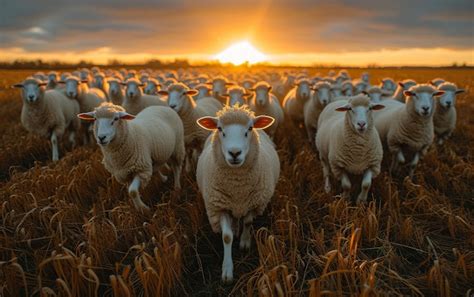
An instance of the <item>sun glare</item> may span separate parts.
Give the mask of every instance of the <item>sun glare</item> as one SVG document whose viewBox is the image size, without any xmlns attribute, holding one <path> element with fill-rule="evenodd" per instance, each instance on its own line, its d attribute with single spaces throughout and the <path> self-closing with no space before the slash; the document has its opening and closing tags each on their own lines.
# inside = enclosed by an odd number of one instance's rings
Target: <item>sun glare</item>
<svg viewBox="0 0 474 297">
<path fill-rule="evenodd" d="M 215 56 L 215 58 L 222 63 L 231 63 L 235 65 L 239 65 L 248 62 L 249 64 L 253 64 L 261 62 L 268 60 L 267 59 L 266 55 L 257 50 L 256 48 L 247 41 L 243 41 L 234 44 L 220 53 Z"/>
</svg>

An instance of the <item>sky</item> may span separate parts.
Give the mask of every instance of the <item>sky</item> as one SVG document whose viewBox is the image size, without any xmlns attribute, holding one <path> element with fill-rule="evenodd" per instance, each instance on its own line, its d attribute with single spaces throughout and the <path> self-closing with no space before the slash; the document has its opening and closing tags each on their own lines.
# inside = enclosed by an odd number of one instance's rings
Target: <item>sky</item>
<svg viewBox="0 0 474 297">
<path fill-rule="evenodd" d="M 474 65 L 474 0 L 357 0 L 334 1 L 304 0 L 225 0 L 175 1 L 151 0 L 112 0 L 106 1 L 70 0 L 0 0 L 0 60 L 27 59 L 61 60 L 73 62 L 83 59 L 97 63 L 104 63 L 114 58 L 127 62 L 140 62 L 153 58 L 168 60 L 176 58 L 188 58 L 191 62 L 212 60 L 218 54 L 236 42 L 248 41 L 267 57 L 269 63 L 302 65 L 323 64 L 337 64 L 351 66 L 363 66 L 368 64 L 389 65 L 449 65 L 453 63 Z"/>
</svg>

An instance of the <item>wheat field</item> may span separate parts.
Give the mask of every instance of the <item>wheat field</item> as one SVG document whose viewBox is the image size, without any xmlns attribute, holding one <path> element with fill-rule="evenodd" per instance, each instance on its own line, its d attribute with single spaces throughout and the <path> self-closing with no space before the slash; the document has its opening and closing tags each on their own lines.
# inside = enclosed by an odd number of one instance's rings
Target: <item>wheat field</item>
<svg viewBox="0 0 474 297">
<path fill-rule="evenodd" d="M 440 76 L 467 90 L 457 100 L 458 121 L 454 136 L 442 147 L 433 146 L 417 168 L 414 181 L 388 176 L 386 161 L 382 172 L 374 181 L 367 205 L 359 205 L 339 197 L 337 192 L 326 194 L 323 188 L 322 172 L 317 156 L 306 140 L 305 131 L 286 122 L 277 134 L 276 143 L 281 163 L 281 175 L 275 194 L 266 212 L 254 222 L 253 230 L 254 238 L 250 252 L 241 252 L 234 243 L 234 284 L 225 286 L 220 281 L 222 242 L 220 235 L 212 233 L 194 176 L 182 174 L 183 191 L 178 195 L 172 191 L 172 182 L 163 184 L 155 177 L 143 193 L 143 202 L 154 207 L 152 216 L 144 216 L 137 212 L 128 200 L 125 187 L 117 183 L 101 165 L 101 153 L 96 145 L 82 146 L 72 149 L 67 146 L 60 146 L 60 161 L 51 162 L 49 141 L 28 134 L 20 122 L 21 100 L 19 91 L 8 88 L 34 71 L 0 71 L 0 296 L 335 296 L 391 296 L 395 295 L 428 296 L 472 296 L 474 292 L 474 71 L 469 69 L 351 69 L 350 74 L 355 77 L 368 70 L 374 83 L 387 75 L 397 80 L 412 78 L 421 83 Z"/>
</svg>

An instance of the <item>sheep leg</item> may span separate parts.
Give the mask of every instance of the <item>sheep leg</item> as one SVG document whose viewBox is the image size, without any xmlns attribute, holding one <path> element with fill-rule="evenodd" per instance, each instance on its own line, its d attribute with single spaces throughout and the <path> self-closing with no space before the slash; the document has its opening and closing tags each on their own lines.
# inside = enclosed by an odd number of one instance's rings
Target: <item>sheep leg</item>
<svg viewBox="0 0 474 297">
<path fill-rule="evenodd" d="M 372 181 L 372 176 L 373 174 L 371 170 L 369 168 L 364 174 L 363 179 L 361 185 L 361 191 L 357 199 L 357 203 L 365 203 L 367 200 L 368 191 L 369 191 Z"/>
<path fill-rule="evenodd" d="M 396 158 L 392 158 L 392 161 L 390 169 L 390 173 L 393 174 L 397 172 L 398 172 L 400 163 L 401 164 L 404 164 L 405 162 L 405 158 L 402 151 L 400 150 L 399 149 L 396 155 Z"/>
<path fill-rule="evenodd" d="M 186 154 L 185 159 L 185 171 L 186 173 L 190 173 L 191 171 L 191 166 L 190 162 L 191 163 L 189 154 Z"/>
<path fill-rule="evenodd" d="M 76 145 L 75 136 L 75 131 L 70 131 L 68 140 L 69 140 L 70 143 L 73 149 Z"/>
<path fill-rule="evenodd" d="M 177 164 L 173 164 L 172 168 L 173 172 L 174 182 L 174 189 L 176 190 L 180 190 L 181 188 L 180 179 L 182 167 L 182 164 L 178 162 L 175 163 Z"/>
<path fill-rule="evenodd" d="M 410 179 L 412 179 L 414 174 L 415 169 L 419 161 L 420 157 L 419 153 L 416 153 L 413 158 L 410 164 L 409 175 Z"/>
<path fill-rule="evenodd" d="M 253 212 L 250 212 L 244 217 L 243 222 L 243 229 L 241 234 L 239 246 L 241 250 L 246 250 L 250 249 L 251 243 L 251 237 L 250 228 L 251 228 L 254 217 L 254 216 Z"/>
<path fill-rule="evenodd" d="M 324 188 L 326 193 L 329 193 L 331 190 L 330 175 L 329 177 L 330 172 L 329 167 L 322 159 L 321 162 L 323 171 L 324 181 L 325 179 L 325 184 Z"/>
<path fill-rule="evenodd" d="M 139 176 L 135 176 L 133 180 L 128 189 L 128 191 L 130 198 L 131 198 L 135 208 L 142 213 L 149 211 L 149 207 L 145 204 L 143 202 L 140 197 L 139 190 L 141 182 Z"/>
<path fill-rule="evenodd" d="M 438 140 L 437 144 L 440 146 L 443 145 L 444 141 L 444 137 L 439 137 Z"/>
<path fill-rule="evenodd" d="M 165 165 L 167 164 L 160 165 L 154 164 L 153 167 L 153 172 L 157 172 L 160 178 L 160 179 L 163 183 L 167 182 L 168 178 L 166 175 L 161 172 L 161 169 L 165 168 Z"/>
<path fill-rule="evenodd" d="M 342 197 L 345 198 L 349 198 L 350 194 L 351 184 L 350 180 L 346 173 L 344 171 L 341 176 L 341 186 L 343 190 Z"/>
<path fill-rule="evenodd" d="M 53 131 L 51 135 L 52 153 L 52 159 L 53 161 L 57 161 L 59 160 L 58 143 L 57 135 L 55 131 Z"/>
<path fill-rule="evenodd" d="M 220 225 L 222 232 L 222 237 L 224 249 L 224 256 L 222 266 L 222 281 L 225 283 L 231 283 L 233 280 L 233 272 L 232 249 L 233 236 L 232 227 L 232 221 L 228 213 L 223 213 L 220 218 Z"/>
</svg>

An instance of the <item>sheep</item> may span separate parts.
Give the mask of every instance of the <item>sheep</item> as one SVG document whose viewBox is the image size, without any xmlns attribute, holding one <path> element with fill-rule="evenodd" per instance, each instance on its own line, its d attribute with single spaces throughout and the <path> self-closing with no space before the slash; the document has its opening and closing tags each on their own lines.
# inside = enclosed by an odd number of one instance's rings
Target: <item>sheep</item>
<svg viewBox="0 0 474 297">
<path fill-rule="evenodd" d="M 144 94 L 141 88 L 145 85 L 136 78 L 129 78 L 126 82 L 122 82 L 122 85 L 126 86 L 125 97 L 122 105 L 128 113 L 135 115 L 137 114 L 145 108 L 151 106 L 167 106 L 167 103 L 158 96 L 148 95 Z"/>
<path fill-rule="evenodd" d="M 330 92 L 331 90 L 331 97 L 334 98 L 341 97 L 343 95 L 342 90 L 342 85 L 341 85 L 337 83 L 336 84 L 332 84 L 331 87 Z"/>
<path fill-rule="evenodd" d="M 147 82 L 150 77 L 148 73 L 142 73 L 140 77 L 140 81 L 141 83 L 146 84 Z"/>
<path fill-rule="evenodd" d="M 397 85 L 396 85 L 394 80 L 391 78 L 390 78 L 386 77 L 388 78 L 383 78 L 380 83 L 380 85 L 381 89 L 386 91 L 387 95 L 390 96 L 394 94 Z"/>
<path fill-rule="evenodd" d="M 33 76 L 33 78 L 40 80 L 42 82 L 47 81 L 48 78 L 47 77 L 45 73 L 41 71 L 36 72 Z"/>
<path fill-rule="evenodd" d="M 354 95 L 356 95 L 360 94 L 364 91 L 366 91 L 369 87 L 369 85 L 364 81 L 356 79 L 352 81 L 354 88 Z"/>
<path fill-rule="evenodd" d="M 384 97 L 382 97 L 384 93 L 384 90 L 377 86 L 371 86 L 366 90 L 362 92 L 362 94 L 366 94 L 370 99 L 372 103 L 380 103 Z"/>
<path fill-rule="evenodd" d="M 196 85 L 194 89 L 198 91 L 198 94 L 192 98 L 196 101 L 206 97 L 210 97 L 211 95 L 212 88 L 206 84 L 201 83 L 197 85 Z"/>
<path fill-rule="evenodd" d="M 409 164 L 409 177 L 412 178 L 418 162 L 422 158 L 433 141 L 434 136 L 433 117 L 435 107 L 434 102 L 434 97 L 443 95 L 445 91 L 439 91 L 430 85 L 426 84 L 418 84 L 403 93 L 407 97 L 406 104 L 401 103 L 395 100 L 388 100 L 382 101 L 386 108 L 374 116 L 375 124 L 383 144 L 388 148 L 387 153 L 391 154 L 392 158 L 390 169 L 391 174 L 398 170 L 400 165 L 406 162 L 407 158 L 411 155 L 411 160 Z"/>
<path fill-rule="evenodd" d="M 251 91 L 255 93 L 255 94 L 250 101 L 249 107 L 257 116 L 262 115 L 267 115 L 273 117 L 275 120 L 274 124 L 269 127 L 266 131 L 272 139 L 274 137 L 278 126 L 282 124 L 284 120 L 284 113 L 282 108 L 276 96 L 271 93 L 272 87 L 266 82 L 263 81 L 256 84 L 253 88 L 248 90 Z"/>
<path fill-rule="evenodd" d="M 121 83 L 122 81 L 116 78 L 109 78 L 108 80 L 109 88 L 109 92 L 108 97 L 111 102 L 116 105 L 122 105 L 124 96 L 124 91 L 123 91 Z"/>
<path fill-rule="evenodd" d="M 413 86 L 417 84 L 416 81 L 410 79 L 406 79 L 398 82 L 398 85 L 396 90 L 394 94 L 393 95 L 393 99 L 403 103 L 405 103 L 405 97 L 403 94 L 403 92 L 407 90 Z"/>
<path fill-rule="evenodd" d="M 217 76 L 210 82 L 207 83 L 212 86 L 212 96 L 217 99 L 222 103 L 225 104 L 226 98 L 222 96 L 223 94 L 227 93 L 227 87 L 234 85 L 234 83 L 228 81 L 225 77 L 221 76 Z"/>
<path fill-rule="evenodd" d="M 242 81 L 241 85 L 244 89 L 248 89 L 252 88 L 255 83 L 255 81 L 251 79 L 246 79 Z"/>
<path fill-rule="evenodd" d="M 60 77 L 60 81 L 63 81 L 68 77 L 72 75 L 71 72 L 65 72 L 61 73 Z"/>
<path fill-rule="evenodd" d="M 441 84 L 447 81 L 443 80 L 445 79 L 440 78 L 436 78 L 436 79 L 431 80 L 429 83 L 434 86 L 437 87 Z"/>
<path fill-rule="evenodd" d="M 21 83 L 16 84 L 11 87 L 22 88 L 22 93 L 23 105 L 21 113 L 21 122 L 27 131 L 38 135 L 50 139 L 52 147 L 52 161 L 59 161 L 58 142 L 67 130 L 69 131 L 69 141 L 74 148 L 75 144 L 75 133 L 79 127 L 79 122 L 75 115 L 79 112 L 79 105 L 77 101 L 71 100 L 58 90 L 45 90 L 46 83 L 32 77 L 29 77 Z"/>
<path fill-rule="evenodd" d="M 348 99 L 328 104 L 319 117 L 317 133 L 315 139 L 316 144 L 322 166 L 325 183 L 324 189 L 328 194 L 331 190 L 330 175 L 340 182 L 343 190 L 342 196 L 348 199 L 351 187 L 350 175 L 362 175 L 361 190 L 357 199 L 358 204 L 366 202 L 372 179 L 379 175 L 383 156 L 383 149 L 381 141 L 374 124 L 372 112 L 383 109 L 384 105 L 370 102 L 368 96 L 360 94 Z"/>
<path fill-rule="evenodd" d="M 285 96 L 283 103 L 284 110 L 288 117 L 295 122 L 300 122 L 304 121 L 304 113 L 303 115 L 304 104 L 309 100 L 311 91 L 311 84 L 309 80 L 303 79 L 297 83 L 295 87 Z"/>
<path fill-rule="evenodd" d="M 108 102 L 103 104 L 91 112 L 78 114 L 78 117 L 86 121 L 94 121 L 94 134 L 103 155 L 103 163 L 106 169 L 122 184 L 129 183 L 128 193 L 135 208 L 142 213 L 148 212 L 149 208 L 140 198 L 139 189 L 145 188 L 154 172 L 159 172 L 160 167 L 169 164 L 173 172 L 175 190 L 181 190 L 180 179 L 182 165 L 185 155 L 183 135 L 183 125 L 176 113 L 166 106 L 154 106 L 148 107 L 135 116 L 125 112 L 123 107 Z M 160 176 L 164 182 L 166 177 Z"/>
<path fill-rule="evenodd" d="M 46 87 L 47 91 L 49 89 L 54 89 L 58 87 L 59 86 L 58 81 L 59 81 L 58 77 L 59 77 L 58 73 L 55 71 L 52 71 L 47 74 L 48 79 L 48 83 Z"/>
<path fill-rule="evenodd" d="M 143 91 L 144 91 L 145 94 L 150 95 L 157 95 L 160 87 L 161 87 L 160 83 L 156 79 L 152 78 L 148 78 L 147 82 L 146 80 L 146 85 Z"/>
<path fill-rule="evenodd" d="M 366 86 L 370 86 L 370 77 L 368 72 L 363 72 L 365 73 L 362 73 L 361 77 L 361 81 L 365 82 L 368 85 Z"/>
<path fill-rule="evenodd" d="M 94 80 L 93 87 L 99 89 L 103 91 L 106 96 L 108 102 L 109 101 L 111 100 L 108 98 L 109 90 L 110 87 L 108 82 L 104 73 L 100 72 L 96 72 L 94 76 Z"/>
<path fill-rule="evenodd" d="M 177 112 L 183 122 L 184 130 L 184 141 L 187 151 L 185 163 L 185 169 L 188 174 L 191 170 L 192 161 L 196 161 L 198 156 L 201 152 L 205 141 L 210 132 L 200 129 L 196 121 L 198 119 L 204 116 L 215 116 L 222 106 L 219 101 L 212 97 L 205 97 L 196 102 L 190 97 L 197 94 L 197 90 L 191 90 L 185 85 L 181 83 L 177 83 L 168 87 L 168 90 L 160 90 L 159 94 L 167 98 L 168 105 Z"/>
<path fill-rule="evenodd" d="M 228 105 L 232 106 L 236 104 L 241 105 L 247 104 L 248 106 L 248 98 L 253 95 L 251 93 L 247 93 L 245 89 L 241 87 L 237 86 L 233 86 L 228 89 L 227 93 L 221 95 L 221 96 L 226 98 L 226 105 Z"/>
<path fill-rule="evenodd" d="M 446 92 L 439 98 L 433 119 L 435 136 L 437 137 L 437 144 L 442 145 L 451 135 L 454 130 L 456 125 L 457 115 L 455 106 L 456 102 L 456 95 L 464 92 L 464 89 L 460 89 L 454 84 L 449 82 L 445 82 L 437 86 L 439 90 Z"/>
<path fill-rule="evenodd" d="M 292 75 L 287 75 L 284 82 L 282 83 L 277 84 L 274 88 L 273 86 L 274 93 L 277 97 L 278 99 L 283 100 L 290 90 L 294 87 L 295 83 L 296 77 Z"/>
<path fill-rule="evenodd" d="M 314 137 L 317 130 L 318 119 L 320 114 L 327 104 L 329 104 L 331 100 L 331 92 L 330 94 L 331 86 L 329 83 L 321 81 L 316 84 L 313 88 L 314 92 L 310 100 L 307 101 L 304 106 L 304 122 L 306 130 L 310 144 L 313 144 Z"/>
<path fill-rule="evenodd" d="M 341 88 L 342 88 L 342 92 L 344 96 L 346 96 L 350 97 L 354 95 L 354 91 L 352 83 L 350 80 L 347 80 L 343 82 Z"/>
<path fill-rule="evenodd" d="M 268 128 L 275 120 L 268 116 L 257 116 L 245 106 L 227 106 L 214 117 L 204 117 L 197 120 L 198 124 L 203 128 L 212 133 L 198 161 L 196 176 L 198 186 L 203 198 L 208 218 L 214 233 L 222 233 L 224 253 L 221 278 L 224 283 L 229 283 L 233 281 L 232 241 L 234 236 L 233 225 L 239 219 L 243 218 L 243 229 L 241 234 L 239 248 L 244 249 L 249 249 L 251 245 L 251 235 L 250 230 L 253 219 L 265 210 L 273 194 L 279 178 L 280 168 L 280 162 L 273 143 L 266 134 L 260 130 Z"/>
<path fill-rule="evenodd" d="M 79 71 L 79 76 L 78 76 L 81 81 L 86 81 L 89 87 L 93 87 L 93 78 L 91 74 L 90 73 L 89 69 L 85 68 L 84 68 Z"/>
</svg>

